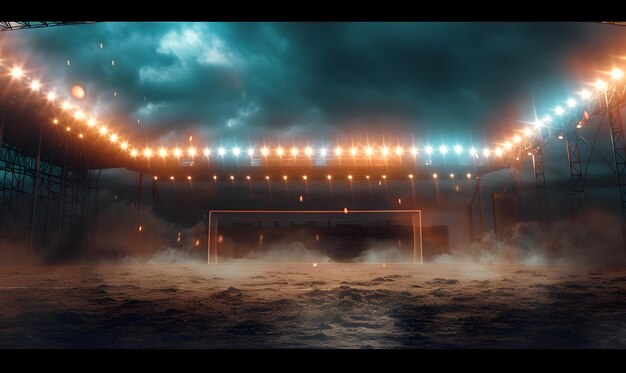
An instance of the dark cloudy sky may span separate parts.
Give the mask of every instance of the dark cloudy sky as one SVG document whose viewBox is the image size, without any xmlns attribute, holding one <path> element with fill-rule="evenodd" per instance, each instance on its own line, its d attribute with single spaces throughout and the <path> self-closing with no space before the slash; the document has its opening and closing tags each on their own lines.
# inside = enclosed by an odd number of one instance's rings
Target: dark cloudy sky
<svg viewBox="0 0 626 373">
<path fill-rule="evenodd" d="M 284 140 L 316 143 L 346 136 L 396 139 L 408 144 L 412 135 L 417 144 L 432 143 L 491 145 L 522 125 L 518 122 L 534 120 L 533 101 L 541 117 L 613 66 L 626 66 L 626 27 L 593 23 L 98 23 L 83 25 L 0 33 L 0 52 L 24 63 L 29 73 L 68 92 L 70 84 L 79 83 L 87 88 L 85 107 L 93 108 L 101 118 L 112 118 L 118 123 L 141 132 L 141 137 L 169 145 L 186 142 L 189 135 L 214 142 L 254 142 Z M 441 203 L 430 180 L 416 186 L 417 197 L 411 196 L 406 184 L 365 196 L 361 207 L 384 207 L 401 196 L 415 208 L 426 208 L 426 216 L 435 216 L 446 202 L 445 216 L 456 213 L 463 225 L 473 186 L 463 184 L 457 194 L 451 182 L 441 182 Z M 619 198 L 610 166 L 609 141 L 605 135 L 598 144 L 603 154 L 586 155 L 590 146 L 581 140 L 584 161 L 589 171 L 587 187 L 588 205 L 602 205 L 619 215 Z M 200 220 L 208 207 L 244 208 L 253 201 L 240 196 L 249 194 L 246 184 L 234 189 L 227 185 L 218 191 L 185 195 L 189 209 L 173 197 L 164 198 L 171 211 Z M 566 216 L 569 208 L 567 154 L 562 143 L 555 142 L 546 147 L 546 178 L 551 196 L 551 208 Z M 334 208 L 357 204 L 347 185 L 336 186 L 334 199 L 328 198 L 327 185 L 311 186 L 307 192 L 324 198 L 306 198 L 303 207 L 319 207 L 319 200 Z M 277 206 L 277 197 L 269 197 L 260 183 L 253 202 L 258 206 L 281 208 L 296 203 L 300 191 L 294 189 L 279 198 L 285 206 Z M 114 196 L 125 187 L 132 202 L 134 174 L 114 172 L 118 177 L 102 183 Z M 534 206 L 535 196 L 530 160 L 525 158 L 523 167 L 527 206 Z M 488 191 L 506 190 L 507 172 L 485 178 L 493 184 Z M 578 133 L 591 141 L 601 118 Z"/>
<path fill-rule="evenodd" d="M 626 35 L 626 28 L 594 23 L 99 23 L 94 24 L 5 33 L 0 36 L 4 46 L 23 58 L 36 75 L 65 89 L 77 81 L 88 88 L 88 106 L 96 107 L 101 117 L 114 118 L 127 125 L 134 125 L 167 142 L 181 141 L 191 134 L 222 140 L 298 138 L 331 140 L 340 135 L 403 137 L 410 133 L 420 141 L 467 141 L 469 135 L 477 143 L 496 139 L 501 132 L 516 125 L 515 120 L 531 120 L 533 99 L 540 111 L 549 110 L 581 86 L 583 79 L 595 80 L 597 69 L 606 68 L 614 61 Z"/>
</svg>

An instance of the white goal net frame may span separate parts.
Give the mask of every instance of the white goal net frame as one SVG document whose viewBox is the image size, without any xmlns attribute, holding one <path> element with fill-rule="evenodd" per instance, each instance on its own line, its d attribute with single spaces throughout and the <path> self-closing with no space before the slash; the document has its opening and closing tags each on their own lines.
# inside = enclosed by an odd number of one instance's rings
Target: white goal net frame
<svg viewBox="0 0 626 373">
<path fill-rule="evenodd" d="M 207 264 L 217 263 L 218 251 L 218 232 L 217 230 L 220 214 L 243 214 L 247 213 L 256 214 L 312 214 L 317 215 L 326 214 L 343 215 L 358 214 L 412 214 L 410 216 L 413 234 L 413 264 L 423 264 L 423 244 L 422 221 L 422 214 L 421 210 L 408 209 L 384 210 L 351 210 L 346 209 L 342 210 L 208 210 L 208 226 L 207 249 Z M 212 262 L 211 257 L 213 242 L 215 240 L 214 251 L 214 258 Z"/>
</svg>

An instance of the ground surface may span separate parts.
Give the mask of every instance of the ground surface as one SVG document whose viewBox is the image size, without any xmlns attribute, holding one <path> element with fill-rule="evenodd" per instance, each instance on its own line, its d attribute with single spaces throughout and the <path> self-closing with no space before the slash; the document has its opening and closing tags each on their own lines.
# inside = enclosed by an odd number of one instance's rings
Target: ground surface
<svg viewBox="0 0 626 373">
<path fill-rule="evenodd" d="M 626 344 L 626 269 L 461 264 L 391 265 L 357 264 L 321 264 L 315 267 L 310 264 L 120 264 L 14 267 L 0 267 L 0 347 L 155 348 L 304 348 L 308 347 L 373 348 L 403 347 L 436 348 L 512 347 L 516 348 L 559 347 L 624 348 Z"/>
</svg>

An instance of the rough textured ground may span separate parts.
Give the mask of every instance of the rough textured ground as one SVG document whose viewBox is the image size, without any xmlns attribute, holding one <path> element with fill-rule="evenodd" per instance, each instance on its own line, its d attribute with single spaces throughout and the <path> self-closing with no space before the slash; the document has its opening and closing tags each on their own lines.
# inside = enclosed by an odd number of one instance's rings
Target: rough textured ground
<svg viewBox="0 0 626 373">
<path fill-rule="evenodd" d="M 508 348 L 563 347 L 622 348 L 626 346 L 626 269 L 455 264 L 397 265 L 351 264 L 244 264 L 108 264 L 26 267 L 0 267 L 0 348 L 44 347 L 107 348 L 161 348 L 295 348 L 318 347 L 358 348 L 418 347 L 423 348 Z"/>
</svg>

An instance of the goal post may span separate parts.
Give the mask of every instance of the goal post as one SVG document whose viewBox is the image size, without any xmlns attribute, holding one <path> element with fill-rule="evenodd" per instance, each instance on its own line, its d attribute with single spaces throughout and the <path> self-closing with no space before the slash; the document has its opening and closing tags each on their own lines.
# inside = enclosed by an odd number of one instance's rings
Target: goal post
<svg viewBox="0 0 626 373">
<path fill-rule="evenodd" d="M 350 220 L 367 221 L 383 220 L 390 221 L 390 218 L 410 220 L 412 235 L 412 264 L 423 264 L 422 214 L 420 210 L 407 209 L 385 210 L 351 210 L 345 209 L 343 210 L 208 210 L 207 264 L 217 263 L 219 245 L 222 244 L 222 237 L 218 228 L 221 220 L 257 221 L 260 227 L 261 221 L 285 221 L 290 220 L 292 224 L 296 220 L 310 223 L 312 222 L 327 221 L 330 228 L 330 219 L 336 221 L 349 222 Z M 263 240 L 263 233 L 259 238 L 259 246 Z M 286 215 L 290 218 L 277 218 Z"/>
</svg>

